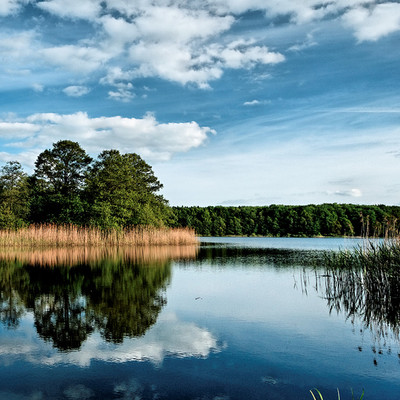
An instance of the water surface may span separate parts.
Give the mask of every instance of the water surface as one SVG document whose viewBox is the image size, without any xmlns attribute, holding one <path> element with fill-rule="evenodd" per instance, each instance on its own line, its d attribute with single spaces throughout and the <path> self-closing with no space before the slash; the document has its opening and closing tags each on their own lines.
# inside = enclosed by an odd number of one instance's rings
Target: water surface
<svg viewBox="0 0 400 400">
<path fill-rule="evenodd" d="M 340 271 L 315 264 L 320 250 L 350 247 L 360 243 L 355 239 L 319 239 L 205 238 L 201 247 L 107 250 L 28 252 L 4 252 L 0 259 L 0 399 L 312 399 L 308 391 L 317 386 L 327 399 L 337 398 L 336 387 L 340 389 L 343 399 L 351 398 L 351 387 L 357 395 L 365 389 L 366 399 L 398 399 L 400 391 L 400 347 L 399 334 L 400 286 L 398 276 L 369 276 L 361 271 Z"/>
</svg>

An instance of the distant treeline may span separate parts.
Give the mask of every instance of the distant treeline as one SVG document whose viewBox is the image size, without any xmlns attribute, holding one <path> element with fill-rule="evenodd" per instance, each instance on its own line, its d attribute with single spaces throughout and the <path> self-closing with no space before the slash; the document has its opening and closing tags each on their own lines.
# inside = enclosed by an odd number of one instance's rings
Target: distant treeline
<svg viewBox="0 0 400 400">
<path fill-rule="evenodd" d="M 176 225 L 180 227 L 189 227 L 194 228 L 197 234 L 205 236 L 226 236 L 233 235 L 256 236 L 274 236 L 278 237 L 299 236 L 377 236 L 381 237 L 397 235 L 400 218 L 400 207 L 381 205 L 364 205 L 342 204 L 329 204 L 298 206 L 275 205 L 265 206 L 250 206 L 228 207 L 219 206 L 207 207 L 172 207 L 173 211 L 176 217 Z"/>
</svg>

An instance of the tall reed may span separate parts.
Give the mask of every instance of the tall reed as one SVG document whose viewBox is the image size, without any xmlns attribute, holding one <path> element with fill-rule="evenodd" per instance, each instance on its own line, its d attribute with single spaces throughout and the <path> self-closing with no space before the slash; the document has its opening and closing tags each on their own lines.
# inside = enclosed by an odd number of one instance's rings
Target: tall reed
<svg viewBox="0 0 400 400">
<path fill-rule="evenodd" d="M 0 247 L 35 247 L 58 246 L 129 246 L 176 245 L 187 245 L 198 243 L 194 230 L 189 228 L 158 228 L 147 226 L 137 226 L 125 228 L 104 230 L 96 227 L 80 227 L 73 225 L 38 224 L 16 230 L 0 230 Z"/>
<path fill-rule="evenodd" d="M 331 251 L 325 253 L 324 261 L 326 265 L 332 267 L 349 269 L 356 268 L 361 268 L 371 270 L 376 270 L 383 269 L 386 271 L 400 271 L 400 239 L 388 239 L 380 242 L 374 242 L 370 240 L 366 240 L 364 244 L 351 250 L 342 250 L 337 252 Z"/>
</svg>

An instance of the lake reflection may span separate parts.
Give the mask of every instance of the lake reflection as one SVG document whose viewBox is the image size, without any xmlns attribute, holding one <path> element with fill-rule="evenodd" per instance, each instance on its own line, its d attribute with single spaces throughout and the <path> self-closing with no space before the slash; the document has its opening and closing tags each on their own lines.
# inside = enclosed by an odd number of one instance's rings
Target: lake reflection
<svg viewBox="0 0 400 400">
<path fill-rule="evenodd" d="M 8 328 L 17 328 L 21 319 L 27 312 L 32 313 L 35 327 L 39 336 L 62 351 L 79 349 L 88 336 L 97 330 L 106 341 L 121 343 L 125 337 L 133 337 L 142 336 L 156 321 L 159 313 L 166 302 L 165 290 L 171 279 L 171 259 L 195 257 L 197 247 L 159 247 L 154 249 L 145 248 L 129 249 L 53 249 L 29 251 L 9 251 L 0 256 L 0 321 Z"/>
<path fill-rule="evenodd" d="M 351 388 L 359 395 L 364 387 L 368 399 L 397 399 L 400 392 L 399 274 L 376 271 L 372 274 L 357 270 L 340 270 L 324 267 L 320 242 L 310 239 L 299 249 L 299 241 L 289 246 L 270 247 L 271 241 L 236 239 L 219 239 L 217 244 L 210 239 L 199 247 L 185 247 L 121 249 L 61 249 L 44 251 L 4 252 L 0 257 L 0 399 L 309 399 L 309 388 L 318 387 L 327 399 L 337 398 L 336 387 L 340 388 L 343 399 L 351 398 Z"/>
</svg>

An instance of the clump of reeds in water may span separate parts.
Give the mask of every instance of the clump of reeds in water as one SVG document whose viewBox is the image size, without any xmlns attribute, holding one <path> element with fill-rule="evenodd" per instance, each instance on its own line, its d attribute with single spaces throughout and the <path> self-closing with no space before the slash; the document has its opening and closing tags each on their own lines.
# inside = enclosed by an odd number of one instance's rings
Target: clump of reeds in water
<svg viewBox="0 0 400 400">
<path fill-rule="evenodd" d="M 24 247 L 67 246 L 135 246 L 184 245 L 196 244 L 198 241 L 196 236 L 194 230 L 187 228 L 172 228 L 141 226 L 135 226 L 126 228 L 102 230 L 96 227 L 80 227 L 73 225 L 40 224 L 14 230 L 0 230 L 0 246 L 5 247 Z"/>
<path fill-rule="evenodd" d="M 333 251 L 325 253 L 325 263 L 331 267 L 351 269 L 349 268 L 378 269 L 383 269 L 387 271 L 395 270 L 400 271 L 400 239 L 388 239 L 381 241 L 374 241 L 368 240 L 362 245 L 350 250 L 347 249 L 336 252 Z"/>
</svg>

